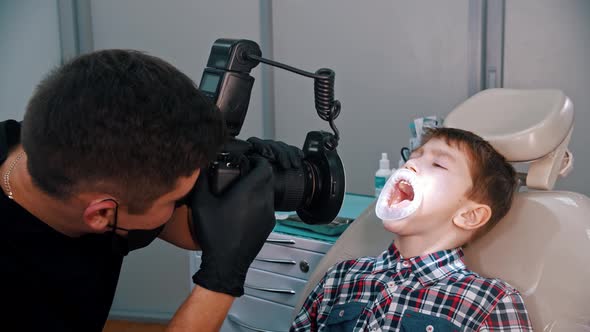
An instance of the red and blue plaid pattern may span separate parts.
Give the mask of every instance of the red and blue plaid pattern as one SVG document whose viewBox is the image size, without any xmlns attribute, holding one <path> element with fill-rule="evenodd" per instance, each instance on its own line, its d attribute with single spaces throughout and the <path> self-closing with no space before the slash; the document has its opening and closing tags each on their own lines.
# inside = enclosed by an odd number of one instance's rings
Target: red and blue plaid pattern
<svg viewBox="0 0 590 332">
<path fill-rule="evenodd" d="M 342 262 L 332 267 L 308 297 L 292 326 L 290 331 L 316 331 L 329 330 L 329 323 L 337 315 L 343 316 L 346 305 L 351 303 L 361 308 L 352 320 L 353 331 L 402 331 L 404 316 L 416 315 L 422 317 L 444 320 L 444 324 L 452 323 L 453 331 L 533 331 L 523 301 L 517 290 L 501 280 L 484 278 L 467 269 L 462 259 L 463 253 L 461 249 L 445 250 L 423 256 L 404 259 L 400 254 L 394 243 L 379 257 L 368 257 Z M 425 330 L 434 329 L 431 323 Z M 339 312 L 332 312 L 335 306 Z"/>
</svg>

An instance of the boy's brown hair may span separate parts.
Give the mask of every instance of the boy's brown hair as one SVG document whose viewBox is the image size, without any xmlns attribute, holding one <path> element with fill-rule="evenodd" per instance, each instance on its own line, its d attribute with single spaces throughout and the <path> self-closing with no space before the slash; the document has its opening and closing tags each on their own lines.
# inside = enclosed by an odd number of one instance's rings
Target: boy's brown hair
<svg viewBox="0 0 590 332">
<path fill-rule="evenodd" d="M 472 240 L 486 233 L 493 227 L 506 215 L 510 208 L 513 200 L 513 195 L 517 188 L 517 179 L 515 170 L 500 153 L 495 150 L 489 143 L 479 136 L 471 132 L 454 128 L 428 128 L 422 138 L 422 146 L 434 138 L 444 140 L 449 146 L 454 147 L 465 153 L 467 157 L 473 186 L 465 196 L 469 199 L 481 204 L 487 204 L 491 209 L 491 216 L 487 224 L 475 233 Z"/>
</svg>

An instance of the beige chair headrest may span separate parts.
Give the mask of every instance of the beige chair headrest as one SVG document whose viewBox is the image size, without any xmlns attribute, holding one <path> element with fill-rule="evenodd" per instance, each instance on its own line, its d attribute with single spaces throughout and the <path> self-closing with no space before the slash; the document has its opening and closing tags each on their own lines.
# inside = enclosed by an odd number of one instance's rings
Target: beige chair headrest
<svg viewBox="0 0 590 332">
<path fill-rule="evenodd" d="M 567 174 L 567 169 L 571 169 L 572 153 L 566 153 L 573 128 L 574 116 L 573 105 L 569 98 L 560 90 L 518 90 L 501 88 L 481 91 L 458 106 L 444 119 L 444 126 L 471 131 L 485 139 L 510 162 L 527 162 L 531 161 L 527 175 L 526 186 L 532 189 L 549 190 L 553 188 L 558 175 Z"/>
<path fill-rule="evenodd" d="M 531 161 L 545 156 L 556 149 L 567 137 L 573 125 L 573 106 L 569 98 L 561 90 L 524 90 L 502 89 L 489 89 L 480 92 L 468 99 L 457 107 L 445 118 L 444 126 L 472 131 L 490 142 L 494 148 L 512 162 Z"/>
</svg>

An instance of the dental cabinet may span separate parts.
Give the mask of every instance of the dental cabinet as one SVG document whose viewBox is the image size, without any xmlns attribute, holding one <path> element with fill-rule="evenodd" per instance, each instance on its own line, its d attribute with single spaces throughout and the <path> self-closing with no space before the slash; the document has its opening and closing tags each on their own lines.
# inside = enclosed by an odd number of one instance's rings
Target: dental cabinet
<svg viewBox="0 0 590 332">
<path fill-rule="evenodd" d="M 236 299 L 222 327 L 221 332 L 240 331 L 288 331 L 293 313 L 294 307 L 305 286 L 308 277 L 332 244 L 324 241 L 304 238 L 299 236 L 272 232 L 259 254 L 251 266 L 246 277 L 245 295 Z M 195 253 L 196 266 L 200 265 L 200 252 Z"/>
</svg>

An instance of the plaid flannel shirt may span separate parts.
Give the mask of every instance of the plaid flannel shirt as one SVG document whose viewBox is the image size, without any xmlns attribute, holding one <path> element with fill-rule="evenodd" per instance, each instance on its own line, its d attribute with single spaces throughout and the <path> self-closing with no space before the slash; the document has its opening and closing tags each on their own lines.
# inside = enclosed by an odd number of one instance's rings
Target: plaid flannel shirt
<svg viewBox="0 0 590 332">
<path fill-rule="evenodd" d="M 463 253 L 461 249 L 445 250 L 423 256 L 404 259 L 393 243 L 380 257 L 368 257 L 342 262 L 331 268 L 309 296 L 293 323 L 291 331 L 436 331 L 533 331 L 523 301 L 517 290 L 501 280 L 484 278 L 467 269 L 462 259 Z"/>
</svg>

